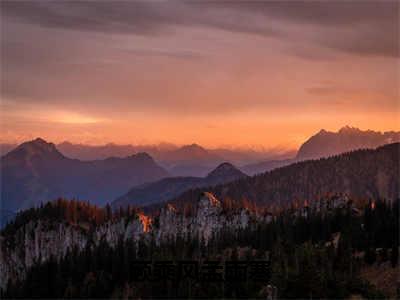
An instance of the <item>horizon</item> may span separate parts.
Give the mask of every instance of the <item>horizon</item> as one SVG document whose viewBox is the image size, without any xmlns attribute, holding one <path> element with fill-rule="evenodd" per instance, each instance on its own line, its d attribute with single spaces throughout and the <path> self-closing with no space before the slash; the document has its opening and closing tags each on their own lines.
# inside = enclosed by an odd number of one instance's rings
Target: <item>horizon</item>
<svg viewBox="0 0 400 300">
<path fill-rule="evenodd" d="M 220 150 L 243 151 L 265 152 L 279 154 L 279 153 L 284 154 L 298 151 L 301 145 L 308 140 L 308 139 L 322 131 L 333 133 L 337 133 L 341 130 L 347 128 L 355 129 L 364 132 L 371 131 L 383 134 L 387 132 L 395 132 L 400 131 L 395 129 L 381 130 L 375 130 L 368 128 L 365 129 L 349 125 L 345 125 L 333 130 L 329 130 L 325 128 L 321 128 L 309 135 L 301 142 L 297 145 L 290 148 L 282 145 L 266 147 L 260 144 L 258 145 L 215 145 L 211 147 L 195 142 L 191 142 L 179 144 L 166 141 L 161 141 L 157 143 L 150 143 L 144 144 L 136 143 L 118 143 L 111 141 L 100 143 L 96 143 L 74 142 L 66 139 L 52 140 L 46 138 L 42 136 L 33 136 L 26 139 L 22 139 L 18 141 L 8 141 L 0 140 L 0 144 L 5 145 L 19 145 L 26 142 L 31 142 L 37 139 L 41 139 L 48 143 L 52 143 L 56 145 L 67 143 L 76 146 L 100 147 L 111 146 L 121 146 L 144 147 L 153 147 L 166 150 L 167 149 L 171 150 L 189 146 L 198 146 L 207 150 Z"/>
<path fill-rule="evenodd" d="M 118 6 L 108 2 L 92 2 L 89 8 L 86 2 L 15 2 L 1 1 L 2 99 L 0 104 L 2 131 L 0 138 L 2 142 L 19 142 L 39 136 L 57 143 L 67 140 L 73 143 L 92 144 L 158 144 L 164 142 L 180 145 L 196 143 L 204 147 L 275 148 L 296 149 L 308 137 L 322 128 L 335 131 L 345 124 L 378 131 L 400 130 L 398 91 L 399 74 L 398 16 L 399 2 L 331 3 L 283 2 L 226 2 L 222 5 L 211 2 L 121 2 Z"/>
</svg>

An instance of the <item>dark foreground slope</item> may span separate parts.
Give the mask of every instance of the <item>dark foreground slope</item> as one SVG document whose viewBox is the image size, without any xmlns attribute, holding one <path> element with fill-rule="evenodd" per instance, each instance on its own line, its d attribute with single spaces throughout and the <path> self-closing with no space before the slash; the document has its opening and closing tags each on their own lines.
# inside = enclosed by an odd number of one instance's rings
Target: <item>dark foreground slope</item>
<svg viewBox="0 0 400 300">
<path fill-rule="evenodd" d="M 284 211 L 269 218 L 264 218 L 256 212 L 243 208 L 236 212 L 222 206 L 218 199 L 209 194 L 198 201 L 197 214 L 187 216 L 169 207 L 153 218 L 132 210 L 112 212 L 106 208 L 98 208 L 82 202 L 59 200 L 39 208 L 20 213 L 15 220 L 0 232 L 2 243 L 0 259 L 0 297 L 4 299 L 11 298 L 131 298 L 135 299 L 154 298 L 207 298 L 246 298 L 275 299 L 268 291 L 272 288 L 279 299 L 298 298 L 306 299 L 349 298 L 356 296 L 368 299 L 372 298 L 395 297 L 392 290 L 378 290 L 361 277 L 366 267 L 382 266 L 389 271 L 398 268 L 398 201 L 390 203 L 374 199 L 355 210 L 352 199 L 337 208 L 322 211 L 310 210 L 305 215 L 302 208 Z M 186 270 L 193 270 L 182 277 L 176 275 L 183 269 L 179 261 L 186 261 Z M 206 276 L 215 269 L 224 280 Z M 240 270 L 240 275 L 232 275 L 233 270 Z M 328 203 L 335 199 L 325 198 Z M 147 270 L 144 277 L 141 270 Z M 220 227 L 221 222 L 228 225 Z"/>
<path fill-rule="evenodd" d="M 267 206 L 280 206 L 288 204 L 296 200 L 302 201 L 315 199 L 331 193 L 345 193 L 351 197 L 396 199 L 399 195 L 399 161 L 400 143 L 392 143 L 373 150 L 359 150 L 323 159 L 306 161 L 297 163 L 255 176 L 238 180 L 227 184 L 217 186 L 209 190 L 219 199 L 230 198 L 234 200 L 244 200 Z M 195 202 L 203 190 L 195 189 L 187 192 L 170 201 L 178 206 L 184 203 Z"/>
</svg>

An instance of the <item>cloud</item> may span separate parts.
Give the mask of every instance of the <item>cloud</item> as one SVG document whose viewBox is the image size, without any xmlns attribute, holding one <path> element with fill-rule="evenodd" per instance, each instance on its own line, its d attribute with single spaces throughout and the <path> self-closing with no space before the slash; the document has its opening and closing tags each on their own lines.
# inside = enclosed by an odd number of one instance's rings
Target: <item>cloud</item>
<svg viewBox="0 0 400 300">
<path fill-rule="evenodd" d="M 209 26 L 232 31 L 261 33 L 265 35 L 276 33 L 264 26 L 259 26 L 249 15 L 244 22 L 237 22 L 237 12 L 223 10 L 205 4 L 197 7 L 184 2 L 173 1 L 169 2 L 135 1 L 126 1 L 106 2 L 98 1 L 94 2 L 48 1 L 2 1 L 1 6 L 4 15 L 14 18 L 20 21 L 51 28 L 94 31 L 110 33 L 132 33 L 146 35 L 156 35 L 170 32 L 173 26 Z"/>
<path fill-rule="evenodd" d="M 141 35 L 155 35 L 170 34 L 177 27 L 189 27 L 198 26 L 221 29 L 233 32 L 248 33 L 285 39 L 296 38 L 292 31 L 286 31 L 286 24 L 305 26 L 304 31 L 310 30 L 314 34 L 308 35 L 309 42 L 345 52 L 362 55 L 399 56 L 399 2 L 395 1 L 334 1 L 330 2 L 300 1 L 219 1 L 198 1 L 186 2 L 174 1 L 162 2 L 142 1 L 90 2 L 78 1 L 1 1 L 2 14 L 18 21 L 39 25 L 43 27 L 107 33 L 131 33 Z"/>
<path fill-rule="evenodd" d="M 285 107 L 303 107 L 307 97 L 318 97 L 324 91 L 304 91 L 304 87 L 319 81 L 320 77 L 346 80 L 366 91 L 376 85 L 385 89 L 385 82 L 397 84 L 395 66 L 390 59 L 398 56 L 396 2 L 356 2 L 210 1 L 169 2 L 135 1 L 40 1 L 1 1 L 1 24 L 2 98 L 17 102 L 22 106 L 33 103 L 76 112 L 85 116 L 95 112 L 102 116 L 109 114 L 141 113 L 145 114 L 160 112 L 175 116 L 194 114 L 224 114 L 255 110 L 265 111 Z"/>
<path fill-rule="evenodd" d="M 199 52 L 188 50 L 182 50 L 174 51 L 161 49 L 147 48 L 141 48 L 131 49 L 127 48 L 129 49 L 121 49 L 121 51 L 123 51 L 128 54 L 132 54 L 137 56 L 152 57 L 165 57 L 177 59 L 182 59 L 195 60 L 200 59 L 204 56 Z"/>
</svg>

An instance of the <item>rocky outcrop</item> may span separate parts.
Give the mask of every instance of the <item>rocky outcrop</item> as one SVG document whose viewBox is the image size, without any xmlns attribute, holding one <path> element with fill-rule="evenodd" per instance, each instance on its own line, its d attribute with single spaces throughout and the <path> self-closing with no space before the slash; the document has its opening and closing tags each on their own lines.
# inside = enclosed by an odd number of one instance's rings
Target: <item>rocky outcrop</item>
<svg viewBox="0 0 400 300">
<path fill-rule="evenodd" d="M 207 245 L 215 234 L 227 229 L 233 232 L 260 224 L 272 222 L 277 216 L 264 210 L 250 210 L 244 207 L 233 209 L 224 209 L 220 201 L 212 193 L 204 192 L 198 200 L 197 205 L 188 211 L 176 209 L 173 205 L 169 204 L 162 208 L 158 216 L 151 217 L 139 212 L 128 218 L 123 217 L 94 227 L 87 224 L 71 224 L 67 222 L 58 222 L 45 220 L 31 221 L 17 229 L 13 235 L 0 236 L 0 288 L 4 288 L 9 279 L 24 278 L 27 270 L 36 263 L 43 263 L 52 257 L 59 259 L 65 256 L 67 252 L 73 249 L 81 251 L 87 247 L 97 247 L 101 242 L 105 242 L 111 247 L 116 247 L 120 240 L 137 242 L 141 240 L 147 242 L 154 241 L 157 245 L 174 241 L 179 237 L 183 239 L 195 238 Z M 346 194 L 335 194 L 327 198 L 323 198 L 296 204 L 286 211 L 295 218 L 299 217 L 308 218 L 310 214 L 320 213 L 325 214 L 338 209 L 350 209 L 356 214 L 360 213 Z"/>
<path fill-rule="evenodd" d="M 196 237 L 200 240 L 202 240 L 207 244 L 211 238 L 213 233 L 216 233 L 224 228 L 228 228 L 233 231 L 238 229 L 247 227 L 250 223 L 250 212 L 244 208 L 235 213 L 227 213 L 223 211 L 220 201 L 211 194 L 206 192 L 200 197 L 194 214 L 187 216 L 182 213 L 177 211 L 173 206 L 169 204 L 164 208 L 161 211 L 159 218 L 159 229 L 157 233 L 157 243 L 167 239 L 176 239 L 178 235 L 186 239 L 190 233 L 190 237 Z"/>
<path fill-rule="evenodd" d="M 57 259 L 61 258 L 74 248 L 79 251 L 88 246 L 96 246 L 102 241 L 107 242 L 111 247 L 115 247 L 120 239 L 137 241 L 141 239 L 148 240 L 154 236 L 156 244 L 173 240 L 179 236 L 186 239 L 190 236 L 208 243 L 213 234 L 224 228 L 235 230 L 249 226 L 251 219 L 257 217 L 245 209 L 230 213 L 224 212 L 220 202 L 210 193 L 204 193 L 198 202 L 193 215 L 186 215 L 169 204 L 162 209 L 155 225 L 150 217 L 140 213 L 129 219 L 123 218 L 115 221 L 111 221 L 91 229 L 87 224 L 74 225 L 67 223 L 54 223 L 47 221 L 32 221 L 17 230 L 12 237 L 1 237 L 0 266 L 0 287 L 4 287 L 10 278 L 23 278 L 27 270 L 34 264 L 46 261 L 52 256 Z"/>
<path fill-rule="evenodd" d="M 63 257 L 68 251 L 75 247 L 81 250 L 86 246 L 88 239 L 86 234 L 81 230 L 70 225 L 62 224 L 55 225 L 39 221 L 37 222 L 30 222 L 18 230 L 11 240 L 1 237 L 0 266 L 0 287 L 4 287 L 10 278 L 22 278 L 28 268 L 30 268 L 34 263 L 38 263 L 46 261 L 52 256 L 56 258 Z"/>
<path fill-rule="evenodd" d="M 139 216 L 130 220 L 121 219 L 116 222 L 108 222 L 96 228 L 92 231 L 86 228 L 85 224 L 77 225 L 73 225 L 66 223 L 55 224 L 50 222 L 40 221 L 31 221 L 21 228 L 11 237 L 1 237 L 0 266 L 0 288 L 4 287 L 10 278 L 23 278 L 27 270 L 36 263 L 44 262 L 48 260 L 52 257 L 59 259 L 65 256 L 67 252 L 75 248 L 79 251 L 83 250 L 87 245 L 92 246 L 98 245 L 103 239 L 112 247 L 116 246 L 119 239 L 129 240 L 127 239 L 137 240 L 146 233 L 147 225 Z"/>
</svg>

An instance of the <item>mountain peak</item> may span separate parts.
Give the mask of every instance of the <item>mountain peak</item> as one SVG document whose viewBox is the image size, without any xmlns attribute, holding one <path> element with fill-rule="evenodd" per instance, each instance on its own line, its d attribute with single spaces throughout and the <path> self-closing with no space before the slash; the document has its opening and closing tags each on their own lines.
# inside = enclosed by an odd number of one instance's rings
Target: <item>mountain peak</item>
<svg viewBox="0 0 400 300">
<path fill-rule="evenodd" d="M 316 134 L 318 135 L 322 135 L 328 133 L 328 131 L 324 129 L 322 129 Z"/>
<path fill-rule="evenodd" d="M 35 147 L 44 151 L 52 151 L 57 150 L 55 146 L 55 144 L 48 142 L 45 140 L 39 137 L 33 140 L 22 144 L 23 145 L 27 146 L 31 146 Z"/>
<path fill-rule="evenodd" d="M 202 148 L 201 146 L 196 143 L 194 143 L 186 145 L 186 147 L 189 147 Z"/>
<path fill-rule="evenodd" d="M 152 155 L 151 157 L 147 152 L 139 152 L 137 153 L 132 155 L 131 157 L 136 159 L 146 161 L 144 160 L 149 161 L 153 161 Z"/>
<path fill-rule="evenodd" d="M 214 172 L 225 172 L 233 170 L 237 170 L 237 168 L 235 166 L 228 162 L 224 162 L 219 165 L 212 171 L 211 171 L 209 175 L 213 173 Z"/>
<path fill-rule="evenodd" d="M 348 125 L 347 125 L 343 127 L 337 132 L 342 134 L 349 133 L 357 133 L 361 132 L 361 130 L 355 127 L 353 127 Z"/>
<path fill-rule="evenodd" d="M 215 163 L 217 161 L 222 161 L 217 156 L 211 153 L 207 150 L 201 146 L 197 144 L 192 144 L 188 145 L 185 145 L 175 150 L 170 151 L 169 160 L 177 162 L 178 161 L 183 162 L 183 161 L 197 164 L 201 161 L 202 162 L 211 162 Z"/>
<path fill-rule="evenodd" d="M 50 144 L 52 143 L 49 143 L 43 139 L 39 137 L 38 137 L 30 142 L 43 145 Z"/>
<path fill-rule="evenodd" d="M 43 139 L 39 137 L 31 141 L 25 142 L 21 144 L 7 155 L 12 156 L 16 155 L 20 157 L 23 156 L 27 158 L 35 156 L 47 157 L 58 158 L 63 158 L 64 156 L 59 152 L 54 144 L 48 142 Z"/>
<path fill-rule="evenodd" d="M 302 144 L 297 153 L 296 159 L 300 160 L 321 158 L 363 148 L 375 148 L 386 143 L 391 142 L 399 141 L 400 137 L 400 132 L 394 132 L 383 134 L 380 132 L 369 130 L 364 131 L 357 128 L 347 125 L 335 132 L 326 131 L 322 130 Z"/>
<path fill-rule="evenodd" d="M 225 162 L 219 165 L 212 171 L 207 175 L 207 178 L 214 178 L 218 177 L 222 178 L 229 177 L 235 178 L 246 177 L 247 175 L 242 172 L 233 165 L 231 163 Z"/>
<path fill-rule="evenodd" d="M 200 152 L 204 152 L 208 151 L 199 145 L 195 143 L 188 145 L 181 146 L 180 150 L 189 151 L 195 151 L 197 152 L 202 151 Z"/>
</svg>

